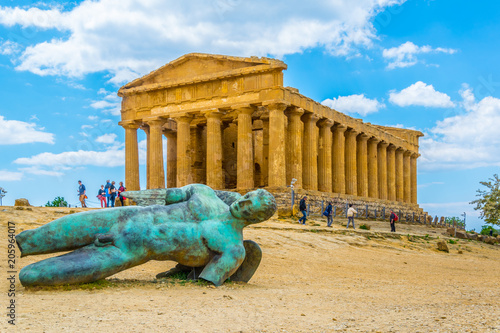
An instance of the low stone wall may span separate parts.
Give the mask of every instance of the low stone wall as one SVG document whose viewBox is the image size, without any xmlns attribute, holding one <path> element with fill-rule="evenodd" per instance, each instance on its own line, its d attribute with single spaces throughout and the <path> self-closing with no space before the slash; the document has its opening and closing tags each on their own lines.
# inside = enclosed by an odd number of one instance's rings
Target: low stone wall
<svg viewBox="0 0 500 333">
<path fill-rule="evenodd" d="M 418 223 L 446 227 L 444 217 L 439 218 L 430 216 L 419 207 L 418 204 L 412 204 L 348 195 L 306 190 L 300 189 L 294 191 L 294 207 L 292 212 L 292 193 L 290 188 L 274 187 L 265 188 L 274 195 L 278 205 L 278 212 L 279 216 L 290 216 L 295 215 L 298 211 L 298 205 L 301 198 L 305 195 L 308 197 L 308 202 L 309 214 L 313 216 L 320 216 L 328 204 L 328 202 L 332 202 L 336 216 L 346 216 L 346 211 L 348 204 L 352 204 L 358 213 L 357 218 L 363 218 L 389 220 L 391 208 L 399 217 L 399 222 Z"/>
</svg>

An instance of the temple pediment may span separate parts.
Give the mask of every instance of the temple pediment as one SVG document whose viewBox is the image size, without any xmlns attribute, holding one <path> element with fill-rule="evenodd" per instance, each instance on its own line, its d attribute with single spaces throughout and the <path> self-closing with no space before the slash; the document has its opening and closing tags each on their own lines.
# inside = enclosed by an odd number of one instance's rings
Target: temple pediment
<svg viewBox="0 0 500 333">
<path fill-rule="evenodd" d="M 279 60 L 266 58 L 250 57 L 236 57 L 219 55 L 195 53 L 191 53 L 183 56 L 146 75 L 131 82 L 121 88 L 118 93 L 133 90 L 155 86 L 176 85 L 193 82 L 206 81 L 213 79 L 230 77 L 249 73 L 270 71 L 278 69 L 282 70 L 287 68 L 286 64 Z"/>
</svg>

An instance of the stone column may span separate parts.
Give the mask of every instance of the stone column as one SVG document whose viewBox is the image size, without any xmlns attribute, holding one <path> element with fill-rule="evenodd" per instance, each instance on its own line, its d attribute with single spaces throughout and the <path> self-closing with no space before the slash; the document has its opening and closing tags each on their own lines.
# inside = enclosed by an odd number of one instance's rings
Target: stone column
<svg viewBox="0 0 500 333">
<path fill-rule="evenodd" d="M 346 189 L 346 193 L 353 195 L 358 195 L 357 190 L 357 173 L 356 150 L 357 143 L 356 138 L 359 132 L 358 132 L 353 129 L 345 132 L 345 167 Z"/>
<path fill-rule="evenodd" d="M 191 166 L 191 158 L 189 149 L 190 141 L 190 124 L 194 116 L 187 115 L 175 118 L 177 125 L 177 187 L 181 187 L 192 183 Z"/>
<path fill-rule="evenodd" d="M 417 162 L 418 154 L 414 152 L 411 156 L 410 164 L 411 172 L 411 203 L 416 204 L 417 204 Z"/>
<path fill-rule="evenodd" d="M 252 118 L 253 108 L 249 106 L 245 106 L 241 107 L 237 107 L 236 111 L 238 115 L 237 122 L 238 133 L 237 146 L 237 189 L 249 189 L 254 187 L 254 172 L 253 151 Z"/>
<path fill-rule="evenodd" d="M 206 154 L 207 172 L 206 176 L 207 180 L 207 185 L 214 189 L 220 190 L 224 189 L 222 163 L 222 141 L 221 118 L 223 114 L 216 109 L 204 113 L 207 119 L 207 145 Z"/>
<path fill-rule="evenodd" d="M 395 153 L 396 165 L 396 199 L 399 203 L 404 201 L 404 183 L 403 158 L 403 154 L 404 150 L 402 148 L 398 148 Z"/>
<path fill-rule="evenodd" d="M 333 125 L 333 121 L 329 119 L 323 119 L 318 122 L 320 127 L 319 136 L 319 144 L 318 167 L 318 187 L 319 191 L 326 192 L 332 192 L 332 135 L 331 128 Z"/>
<path fill-rule="evenodd" d="M 378 163 L 378 178 L 379 198 L 383 200 L 388 200 L 388 173 L 387 152 L 387 148 L 389 144 L 386 142 L 380 142 L 378 146 L 377 165 Z"/>
<path fill-rule="evenodd" d="M 302 188 L 303 181 L 302 177 L 303 171 L 302 149 L 303 139 L 303 132 L 304 126 L 300 118 L 303 115 L 304 111 L 302 108 L 294 107 L 287 111 L 288 121 L 288 134 L 289 142 L 286 144 L 290 146 L 290 160 L 289 162 L 291 170 L 291 177 L 296 179 L 294 186 L 297 190 L 298 189 Z"/>
<path fill-rule="evenodd" d="M 371 138 L 368 142 L 368 196 L 372 198 L 379 198 L 378 169 L 378 144 L 380 140 L 376 138 Z"/>
<path fill-rule="evenodd" d="M 167 184 L 167 188 L 176 188 L 177 168 L 177 133 L 169 130 L 164 132 L 167 139 L 167 178 L 166 182 Z"/>
<path fill-rule="evenodd" d="M 127 189 L 133 191 L 140 190 L 139 175 L 139 156 L 138 152 L 137 129 L 139 128 L 139 124 L 135 123 L 127 123 L 122 125 L 125 130 L 125 185 Z"/>
<path fill-rule="evenodd" d="M 316 136 L 316 122 L 320 119 L 318 115 L 311 113 L 306 113 L 301 118 L 304 123 L 303 152 L 303 188 L 309 190 L 318 190 L 317 160 L 318 156 L 317 149 L 318 148 Z"/>
<path fill-rule="evenodd" d="M 162 127 L 165 122 L 163 119 L 155 119 L 151 120 L 147 120 L 150 130 L 150 158 L 151 164 L 149 169 L 151 173 L 150 177 L 150 188 L 152 189 L 165 188 L 164 161 L 163 160 L 163 146 L 162 142 L 163 136 L 163 132 Z"/>
<path fill-rule="evenodd" d="M 407 151 L 405 151 L 403 155 L 403 167 L 404 189 L 404 202 L 409 203 L 411 203 L 411 170 L 410 157 L 412 153 L 413 152 Z"/>
<path fill-rule="evenodd" d="M 357 195 L 359 196 L 368 197 L 368 164 L 367 141 L 369 136 L 363 133 L 357 136 L 356 160 L 357 162 Z"/>
<path fill-rule="evenodd" d="M 267 106 L 269 113 L 269 163 L 268 167 L 269 171 L 269 181 L 269 187 L 286 186 L 285 152 L 285 121 L 286 117 L 284 114 L 284 110 L 286 109 L 287 105 L 283 103 L 274 103 Z"/>
<path fill-rule="evenodd" d="M 387 185 L 388 191 L 388 200 L 392 201 L 396 201 L 397 196 L 396 195 L 396 160 L 395 155 L 396 147 L 392 144 L 387 147 L 387 176 L 388 180 Z"/>
<path fill-rule="evenodd" d="M 263 155 L 261 169 L 261 182 L 260 186 L 264 187 L 268 186 L 269 170 L 269 115 L 265 114 L 260 117 L 262 121 L 263 129 Z"/>
<path fill-rule="evenodd" d="M 146 188 L 148 189 L 152 188 L 150 186 L 150 177 L 151 173 L 150 169 L 151 163 L 151 158 L 150 137 L 150 129 L 148 124 L 144 123 L 141 125 L 141 129 L 145 132 L 146 136 L 146 184 Z"/>
<path fill-rule="evenodd" d="M 333 143 L 332 147 L 333 167 L 333 192 L 337 193 L 346 194 L 345 162 L 345 138 L 344 134 L 347 128 L 346 126 L 339 124 L 333 128 Z"/>
</svg>

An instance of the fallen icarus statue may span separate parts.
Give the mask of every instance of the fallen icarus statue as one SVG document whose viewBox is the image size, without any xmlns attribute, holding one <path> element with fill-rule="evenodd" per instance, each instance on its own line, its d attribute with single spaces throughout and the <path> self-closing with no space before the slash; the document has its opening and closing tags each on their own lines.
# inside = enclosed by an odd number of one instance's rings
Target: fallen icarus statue
<svg viewBox="0 0 500 333">
<path fill-rule="evenodd" d="M 171 271 L 190 270 L 190 278 L 201 278 L 219 286 L 227 279 L 248 282 L 260 263 L 262 252 L 255 242 L 243 240 L 242 229 L 248 225 L 262 222 L 270 218 L 277 211 L 274 197 L 267 190 L 259 189 L 242 196 L 233 192 L 215 191 L 205 185 L 193 184 L 179 188 L 124 192 L 124 196 L 135 201 L 140 206 L 128 206 L 77 213 L 60 218 L 38 228 L 21 232 L 16 238 L 22 257 L 66 251 L 72 252 L 28 265 L 21 270 L 19 277 L 23 286 L 35 286 L 86 283 L 105 278 L 119 272 L 152 260 L 172 260 L 179 264 Z M 156 276 L 167 276 L 168 272 Z"/>
</svg>

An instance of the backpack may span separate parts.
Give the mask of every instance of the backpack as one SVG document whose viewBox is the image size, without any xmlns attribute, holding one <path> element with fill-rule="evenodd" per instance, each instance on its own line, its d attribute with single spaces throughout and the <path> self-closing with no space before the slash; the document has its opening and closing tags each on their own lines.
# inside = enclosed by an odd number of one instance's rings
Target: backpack
<svg viewBox="0 0 500 333">
<path fill-rule="evenodd" d="M 394 222 L 398 221 L 399 220 L 398 216 L 394 213 L 395 218 L 394 216 Z"/>
</svg>

